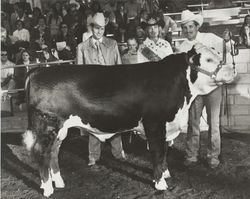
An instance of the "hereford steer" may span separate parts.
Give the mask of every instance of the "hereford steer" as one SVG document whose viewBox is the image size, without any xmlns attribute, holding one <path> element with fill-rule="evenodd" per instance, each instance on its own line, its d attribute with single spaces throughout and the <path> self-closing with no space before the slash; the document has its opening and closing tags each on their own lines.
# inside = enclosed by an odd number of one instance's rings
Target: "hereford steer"
<svg viewBox="0 0 250 199">
<path fill-rule="evenodd" d="M 142 122 L 149 145 L 149 149 L 152 155 L 153 171 L 153 177 L 156 189 L 163 190 L 168 189 L 164 178 L 170 177 L 166 160 L 167 149 L 165 139 L 166 130 L 165 123 L 173 121 L 177 112 L 183 107 L 185 101 L 189 101 L 199 94 L 207 94 L 217 87 L 219 82 L 229 82 L 236 76 L 232 67 L 220 65 L 220 58 L 216 52 L 198 43 L 188 53 L 184 53 L 171 55 L 156 63 L 145 63 L 132 65 L 108 66 L 90 65 L 78 66 L 71 65 L 55 66 L 47 68 L 37 68 L 30 72 L 26 80 L 26 92 L 28 112 L 28 129 L 24 135 L 24 142 L 33 155 L 38 163 L 41 180 L 41 187 L 44 191 L 44 196 L 50 196 L 53 192 L 52 180 L 56 186 L 61 188 L 65 186 L 59 170 L 58 157 L 59 148 L 63 139 L 67 136 L 67 129 L 74 126 L 85 128 L 101 140 L 112 137 L 115 133 L 120 133 L 136 128 L 140 120 Z"/>
</svg>

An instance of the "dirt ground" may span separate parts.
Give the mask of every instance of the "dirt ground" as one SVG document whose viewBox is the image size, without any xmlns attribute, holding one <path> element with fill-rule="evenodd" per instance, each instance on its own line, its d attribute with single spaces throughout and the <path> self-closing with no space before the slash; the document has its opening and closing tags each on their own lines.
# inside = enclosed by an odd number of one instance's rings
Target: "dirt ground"
<svg viewBox="0 0 250 199">
<path fill-rule="evenodd" d="M 87 144 L 87 136 L 79 137 L 74 131 L 64 142 L 61 148 L 59 161 L 61 168 L 61 173 L 67 186 L 63 189 L 55 189 L 54 194 L 49 198 L 58 199 L 176 199 L 246 199 L 250 199 L 250 134 L 231 133 L 222 135 L 222 147 L 221 164 L 218 169 L 213 170 L 208 168 L 206 164 L 206 146 L 207 132 L 202 132 L 201 151 L 201 159 L 199 164 L 190 168 L 183 167 L 185 134 L 182 134 L 177 138 L 173 149 L 169 150 L 168 159 L 170 171 L 172 177 L 166 181 L 170 188 L 166 191 L 158 191 L 154 189 L 151 179 L 152 171 L 150 161 L 150 155 L 146 148 L 146 142 L 135 135 L 129 144 L 129 136 L 124 134 L 123 138 L 125 151 L 128 155 L 128 160 L 125 162 L 113 159 L 108 144 L 103 145 L 102 158 L 98 165 L 93 167 L 87 167 L 87 160 L 88 155 Z M 37 167 L 29 158 L 28 153 L 22 145 L 20 133 L 10 133 L 6 134 L 2 134 L 1 145 L 1 199 L 38 199 L 43 198 Z"/>
</svg>

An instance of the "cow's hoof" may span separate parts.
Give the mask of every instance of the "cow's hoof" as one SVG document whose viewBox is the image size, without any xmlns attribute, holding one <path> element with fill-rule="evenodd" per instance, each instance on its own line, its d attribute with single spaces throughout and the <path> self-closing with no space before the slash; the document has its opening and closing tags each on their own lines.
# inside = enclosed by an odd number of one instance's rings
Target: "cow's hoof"
<svg viewBox="0 0 250 199">
<path fill-rule="evenodd" d="M 45 183 L 44 184 L 42 180 L 42 183 L 40 188 L 45 190 L 44 191 L 43 195 L 46 197 L 48 197 L 53 194 L 54 190 L 53 185 L 52 187 L 52 182 L 53 181 L 49 180 Z"/>
<path fill-rule="evenodd" d="M 60 172 L 58 172 L 55 174 L 54 175 L 52 171 L 52 181 L 56 182 L 55 183 L 55 187 L 58 188 L 64 188 L 65 186 L 65 184 L 60 174 Z"/>
<path fill-rule="evenodd" d="M 162 177 L 166 179 L 171 177 L 169 170 L 168 169 L 166 170 L 162 173 Z"/>
<path fill-rule="evenodd" d="M 46 197 L 49 197 L 53 194 L 54 190 L 52 190 L 44 189 L 44 194 L 42 194 Z"/>
<path fill-rule="evenodd" d="M 168 186 L 164 178 L 162 177 L 159 182 L 155 182 L 155 188 L 158 190 L 167 190 Z"/>
</svg>

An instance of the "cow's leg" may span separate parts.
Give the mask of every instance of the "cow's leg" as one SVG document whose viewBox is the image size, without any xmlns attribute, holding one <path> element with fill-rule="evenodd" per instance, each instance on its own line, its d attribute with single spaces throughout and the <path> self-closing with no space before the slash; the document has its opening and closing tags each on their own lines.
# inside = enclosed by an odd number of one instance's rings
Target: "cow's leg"
<svg viewBox="0 0 250 199">
<path fill-rule="evenodd" d="M 48 134 L 44 134 L 42 135 L 38 135 L 36 142 L 33 149 L 33 153 L 37 162 L 38 162 L 39 171 L 41 179 L 41 189 L 44 189 L 44 191 L 43 195 L 47 197 L 49 197 L 54 191 L 52 184 L 52 179 L 50 173 L 50 167 L 51 153 L 51 149 L 53 141 L 53 137 L 52 137 Z"/>
<path fill-rule="evenodd" d="M 145 120 L 144 118 L 143 123 L 145 130 L 146 135 L 149 143 L 149 149 L 151 153 L 153 161 L 153 175 L 156 189 L 161 190 L 166 190 L 168 187 L 166 183 L 165 178 L 171 177 L 170 176 L 168 169 L 166 158 L 167 150 L 167 146 L 165 140 L 166 131 L 165 126 L 165 122 L 154 122 L 151 120 Z"/>
<path fill-rule="evenodd" d="M 53 148 L 51 154 L 51 159 L 50 164 L 52 180 L 53 181 L 55 182 L 55 186 L 58 188 L 64 188 L 65 186 L 65 185 L 60 173 L 60 170 L 58 162 L 58 156 L 61 143 L 61 141 L 60 140 L 56 140 L 55 144 L 54 142 Z"/>
<path fill-rule="evenodd" d="M 51 156 L 50 164 L 51 172 L 52 181 L 56 182 L 55 183 L 55 187 L 60 188 L 64 188 L 65 186 L 65 185 L 60 173 L 60 170 L 58 162 L 58 157 L 59 151 L 62 141 L 60 139 L 56 139 L 52 147 Z"/>
</svg>

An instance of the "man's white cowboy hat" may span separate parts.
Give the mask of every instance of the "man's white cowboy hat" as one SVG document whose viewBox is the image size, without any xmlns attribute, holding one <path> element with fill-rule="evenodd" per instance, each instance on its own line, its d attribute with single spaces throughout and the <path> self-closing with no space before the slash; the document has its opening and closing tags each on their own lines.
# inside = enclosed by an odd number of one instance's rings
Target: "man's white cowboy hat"
<svg viewBox="0 0 250 199">
<path fill-rule="evenodd" d="M 95 14 L 92 18 L 92 23 L 90 24 L 96 24 L 94 25 L 102 26 L 102 27 L 107 25 L 108 21 L 106 20 L 105 19 L 104 14 L 99 12 Z"/>
<path fill-rule="evenodd" d="M 188 10 L 184 10 L 183 12 L 182 10 L 181 19 L 181 24 L 184 24 L 191 21 L 196 21 L 199 25 L 200 27 L 203 23 L 203 17 L 199 14 L 195 15 L 195 14 Z"/>
</svg>

